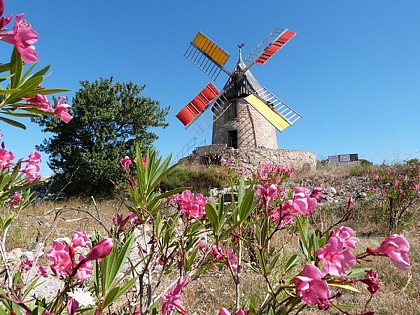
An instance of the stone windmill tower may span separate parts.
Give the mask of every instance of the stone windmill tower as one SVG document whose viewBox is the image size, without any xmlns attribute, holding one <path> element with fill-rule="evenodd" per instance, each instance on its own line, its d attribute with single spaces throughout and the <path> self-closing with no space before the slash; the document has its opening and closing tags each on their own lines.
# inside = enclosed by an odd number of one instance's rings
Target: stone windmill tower
<svg viewBox="0 0 420 315">
<path fill-rule="evenodd" d="M 227 109 L 222 116 L 213 122 L 212 144 L 224 144 L 235 149 L 242 148 L 255 148 L 262 147 L 270 149 L 277 149 L 277 140 L 275 127 L 248 102 L 245 98 L 251 94 L 261 90 L 261 86 L 248 69 L 243 75 L 239 83 L 231 85 L 235 78 L 230 78 L 226 84 L 225 96 L 228 100 Z M 240 55 L 240 58 L 234 71 L 235 74 L 240 74 L 246 67 Z"/>
<path fill-rule="evenodd" d="M 211 83 L 207 84 L 202 91 L 175 116 L 189 129 L 194 136 L 194 141 L 204 133 L 209 127 L 213 126 L 212 139 L 212 145 L 197 148 L 194 152 L 202 157 L 211 158 L 217 157 L 220 161 L 226 149 L 234 150 L 235 154 L 248 155 L 254 150 L 263 149 L 266 155 L 270 156 L 269 160 L 275 161 L 280 159 L 277 145 L 276 130 L 282 131 L 302 117 L 297 112 L 285 104 L 266 88 L 261 86 L 249 70 L 255 64 L 263 65 L 295 35 L 293 31 L 274 29 L 243 61 L 240 50 L 239 60 L 234 70 L 230 72 L 224 67 L 230 55 L 199 31 L 191 43 L 184 56 L 215 81 L 222 70 L 230 77 L 221 92 Z M 315 164 L 315 155 L 311 159 Z"/>
</svg>

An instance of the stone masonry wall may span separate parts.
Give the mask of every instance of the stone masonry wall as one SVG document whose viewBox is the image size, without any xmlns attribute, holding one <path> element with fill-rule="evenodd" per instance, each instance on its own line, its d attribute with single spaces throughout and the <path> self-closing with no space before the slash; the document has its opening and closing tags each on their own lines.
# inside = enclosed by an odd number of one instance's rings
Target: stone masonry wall
<svg viewBox="0 0 420 315">
<path fill-rule="evenodd" d="M 310 152 L 297 150 L 279 149 L 256 148 L 252 149 L 234 149 L 220 144 L 218 145 L 212 145 L 197 147 L 193 154 L 184 159 L 191 163 L 203 164 L 228 162 L 237 167 L 242 167 L 249 170 L 255 170 L 259 165 L 269 163 L 278 163 L 285 167 L 292 167 L 297 170 L 304 169 L 316 169 L 316 155 Z"/>
<path fill-rule="evenodd" d="M 231 101 L 236 103 L 236 118 L 229 118 L 229 111 L 227 111 L 218 119 L 213 123 L 213 133 L 212 144 L 225 144 L 230 145 L 228 137 L 228 131 L 237 130 L 237 148 L 251 148 L 264 147 L 272 149 L 277 149 L 277 141 L 275 127 L 269 122 L 243 98 L 239 98 L 239 99 Z"/>
</svg>

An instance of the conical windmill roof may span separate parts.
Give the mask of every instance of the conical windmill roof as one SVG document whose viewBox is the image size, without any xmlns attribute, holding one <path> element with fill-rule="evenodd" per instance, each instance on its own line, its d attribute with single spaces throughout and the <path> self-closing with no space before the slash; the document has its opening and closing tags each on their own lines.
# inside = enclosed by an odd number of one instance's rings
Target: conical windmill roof
<svg viewBox="0 0 420 315">
<path fill-rule="evenodd" d="M 250 94 L 249 90 L 250 91 L 257 93 L 262 87 L 251 72 L 247 70 L 242 77 L 239 82 L 227 90 L 225 94 L 228 100 L 229 99 L 248 96 Z M 240 58 L 234 71 L 234 74 L 232 77 L 231 76 L 225 85 L 225 88 L 231 84 L 232 80 L 236 80 L 237 76 L 235 74 L 239 74 L 242 71 L 247 67 L 240 56 Z"/>
</svg>

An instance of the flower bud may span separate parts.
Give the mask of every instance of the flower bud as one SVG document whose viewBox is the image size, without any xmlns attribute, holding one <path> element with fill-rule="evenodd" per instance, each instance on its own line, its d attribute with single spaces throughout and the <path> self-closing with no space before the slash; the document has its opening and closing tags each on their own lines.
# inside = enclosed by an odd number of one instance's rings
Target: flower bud
<svg viewBox="0 0 420 315">
<path fill-rule="evenodd" d="M 94 260 L 103 258 L 110 254 L 111 251 L 113 247 L 113 239 L 111 238 L 104 238 L 104 239 L 97 243 L 91 250 L 87 255 L 86 260 Z"/>
</svg>

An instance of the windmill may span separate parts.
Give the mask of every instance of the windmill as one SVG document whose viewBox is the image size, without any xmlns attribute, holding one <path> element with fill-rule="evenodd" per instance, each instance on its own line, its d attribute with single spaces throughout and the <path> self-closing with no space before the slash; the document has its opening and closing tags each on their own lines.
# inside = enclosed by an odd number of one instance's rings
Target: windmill
<svg viewBox="0 0 420 315">
<path fill-rule="evenodd" d="M 184 56 L 215 81 L 222 71 L 230 77 L 224 87 L 219 91 L 213 83 L 207 84 L 176 116 L 181 122 L 194 135 L 194 141 L 204 133 L 209 127 L 213 125 L 212 143 L 225 145 L 236 149 L 264 147 L 270 149 L 277 149 L 276 129 L 281 132 L 301 118 L 301 115 L 284 103 L 265 87 L 261 86 L 249 70 L 255 64 L 262 66 L 296 34 L 295 32 L 276 28 L 243 60 L 241 52 L 243 45 L 239 45 L 239 60 L 233 72 L 226 70 L 225 65 L 230 55 L 199 31 L 185 53 Z"/>
</svg>

